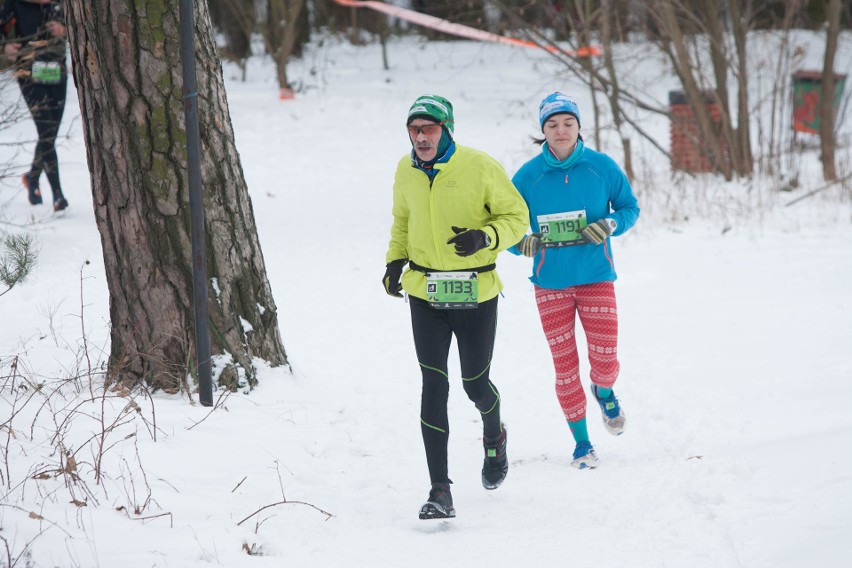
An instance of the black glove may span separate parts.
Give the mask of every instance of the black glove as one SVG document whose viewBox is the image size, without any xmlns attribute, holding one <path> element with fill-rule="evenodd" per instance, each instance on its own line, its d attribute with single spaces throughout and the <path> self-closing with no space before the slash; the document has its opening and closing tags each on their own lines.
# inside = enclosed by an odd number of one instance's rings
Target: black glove
<svg viewBox="0 0 852 568">
<path fill-rule="evenodd" d="M 396 297 L 404 297 L 400 292 L 401 288 L 400 280 L 403 268 L 408 261 L 405 259 L 399 259 L 391 262 L 386 265 L 386 270 L 382 282 L 385 290 L 387 294 Z"/>
<path fill-rule="evenodd" d="M 530 235 L 526 235 L 517 243 L 516 247 L 525 257 L 535 257 L 542 248 L 541 233 L 534 233 Z"/>
<path fill-rule="evenodd" d="M 606 219 L 602 219 L 585 227 L 581 232 L 582 235 L 588 243 L 598 245 L 604 242 L 608 236 L 612 235 L 612 230 Z"/>
<path fill-rule="evenodd" d="M 453 226 L 451 228 L 456 235 L 448 240 L 446 244 L 454 244 L 456 254 L 463 257 L 471 256 L 480 250 L 486 247 L 490 244 L 490 240 L 484 231 L 477 229 L 470 229 Z"/>
</svg>

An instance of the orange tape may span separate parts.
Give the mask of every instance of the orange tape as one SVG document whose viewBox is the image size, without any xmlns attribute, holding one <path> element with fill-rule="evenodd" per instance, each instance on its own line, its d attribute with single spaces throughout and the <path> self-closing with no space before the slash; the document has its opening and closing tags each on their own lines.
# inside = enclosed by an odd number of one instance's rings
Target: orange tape
<svg viewBox="0 0 852 568">
<path fill-rule="evenodd" d="M 444 33 L 470 39 L 500 43 L 525 47 L 544 49 L 551 52 L 561 53 L 576 57 L 588 57 L 602 54 L 600 46 L 584 46 L 576 50 L 564 50 L 551 46 L 540 45 L 530 41 L 507 37 L 464 25 L 450 22 L 436 17 L 400 7 L 389 5 L 383 2 L 368 0 L 334 0 L 338 5 L 357 8 L 365 7 Z"/>
</svg>

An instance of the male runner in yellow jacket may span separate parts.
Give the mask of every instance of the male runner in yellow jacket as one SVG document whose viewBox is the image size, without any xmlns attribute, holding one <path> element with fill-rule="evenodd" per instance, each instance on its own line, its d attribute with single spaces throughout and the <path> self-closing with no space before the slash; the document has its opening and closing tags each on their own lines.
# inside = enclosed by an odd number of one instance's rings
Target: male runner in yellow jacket
<svg viewBox="0 0 852 568">
<path fill-rule="evenodd" d="M 494 266 L 498 252 L 516 244 L 524 235 L 529 222 L 527 206 L 499 163 L 481 151 L 458 145 L 453 141 L 453 109 L 448 99 L 435 95 L 422 95 L 410 107 L 406 123 L 413 151 L 399 161 L 393 188 L 393 221 L 383 285 L 388 295 L 402 297 L 401 290 L 409 296 L 415 347 L 422 373 L 421 426 L 432 487 L 428 501 L 420 509 L 420 519 L 455 517 L 446 462 L 449 427 L 447 407 L 449 388 L 447 359 L 453 334 L 457 338 L 464 391 L 482 414 L 485 455 L 481 478 L 485 489 L 496 489 L 507 475 L 506 432 L 500 418 L 500 396 L 489 375 L 496 325 L 498 294 L 503 287 Z"/>
</svg>

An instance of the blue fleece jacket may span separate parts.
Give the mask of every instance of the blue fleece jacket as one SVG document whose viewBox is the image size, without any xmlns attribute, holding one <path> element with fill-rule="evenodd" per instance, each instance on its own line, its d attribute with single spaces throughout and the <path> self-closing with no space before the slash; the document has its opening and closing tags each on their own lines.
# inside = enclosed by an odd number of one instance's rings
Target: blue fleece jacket
<svg viewBox="0 0 852 568">
<path fill-rule="evenodd" d="M 563 213 L 583 212 L 589 224 L 604 218 L 613 219 L 617 224 L 613 236 L 621 235 L 631 228 L 639 217 L 640 209 L 626 176 L 611 157 L 585 147 L 579 159 L 571 165 L 556 166 L 541 153 L 523 165 L 512 180 L 527 204 L 530 212 L 530 226 L 533 232 L 540 232 L 539 216 Z M 534 259 L 531 281 L 539 287 L 550 289 L 563 289 L 571 286 L 617 280 L 610 240 L 608 237 L 602 245 L 586 244 L 561 247 L 545 247 Z M 520 251 L 514 246 L 509 251 L 519 256 Z M 541 152 L 550 152 L 544 144 Z M 572 161 L 570 155 L 566 162 Z"/>
</svg>

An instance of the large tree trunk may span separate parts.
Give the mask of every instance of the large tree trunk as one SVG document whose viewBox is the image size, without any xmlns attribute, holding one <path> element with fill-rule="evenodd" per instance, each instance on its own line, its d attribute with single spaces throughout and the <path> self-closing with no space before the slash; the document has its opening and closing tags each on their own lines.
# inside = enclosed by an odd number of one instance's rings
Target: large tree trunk
<svg viewBox="0 0 852 568">
<path fill-rule="evenodd" d="M 80 101 L 97 225 L 101 235 L 110 299 L 111 332 L 110 379 L 134 384 L 144 380 L 156 388 L 179 389 L 188 375 L 196 370 L 193 322 L 192 266 L 179 30 L 178 2 L 164 0 L 92 2 L 88 0 L 67 0 L 66 5 L 74 77 Z M 251 204 L 237 152 L 206 1 L 194 1 L 197 80 L 209 283 L 209 304 L 212 353 L 231 355 L 231 363 L 243 368 L 250 383 L 255 381 L 252 360 L 255 356 L 276 365 L 287 363 L 278 328 L 277 312 L 267 277 Z"/>
</svg>

